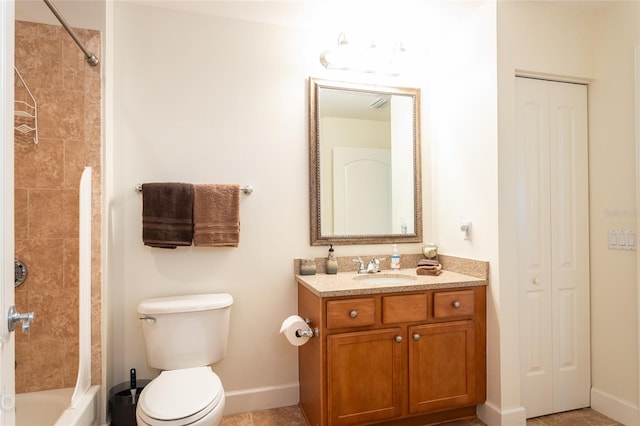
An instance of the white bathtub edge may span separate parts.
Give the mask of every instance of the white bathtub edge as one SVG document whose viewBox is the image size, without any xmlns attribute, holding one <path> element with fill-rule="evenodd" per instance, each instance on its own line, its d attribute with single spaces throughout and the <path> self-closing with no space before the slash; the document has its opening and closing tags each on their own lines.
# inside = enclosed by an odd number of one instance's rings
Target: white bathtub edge
<svg viewBox="0 0 640 426">
<path fill-rule="evenodd" d="M 98 398 L 100 391 L 100 385 L 94 385 L 88 389 L 79 402 L 77 408 L 68 408 L 63 412 L 54 425 L 55 426 L 90 426 L 97 425 L 99 421 L 98 413 L 100 404 L 99 403 Z"/>
</svg>

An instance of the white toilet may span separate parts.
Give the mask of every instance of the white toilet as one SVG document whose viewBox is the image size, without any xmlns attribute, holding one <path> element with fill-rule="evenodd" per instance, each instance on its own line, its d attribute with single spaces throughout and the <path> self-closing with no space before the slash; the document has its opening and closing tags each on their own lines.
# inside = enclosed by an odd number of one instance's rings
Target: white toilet
<svg viewBox="0 0 640 426">
<path fill-rule="evenodd" d="M 161 374 L 145 386 L 138 400 L 136 415 L 138 425 L 158 425 L 177 426 L 188 425 L 209 426 L 218 425 L 222 418 L 225 402 L 224 390 L 221 381 L 209 366 L 225 357 L 227 346 L 230 312 L 233 299 L 230 294 L 220 293 L 155 298 L 144 300 L 138 305 L 149 366 L 162 370 Z"/>
</svg>

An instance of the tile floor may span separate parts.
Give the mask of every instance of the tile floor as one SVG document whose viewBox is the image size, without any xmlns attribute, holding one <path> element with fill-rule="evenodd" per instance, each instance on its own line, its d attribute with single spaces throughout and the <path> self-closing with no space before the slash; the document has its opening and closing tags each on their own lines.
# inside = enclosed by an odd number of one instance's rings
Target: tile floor
<svg viewBox="0 0 640 426">
<path fill-rule="evenodd" d="M 300 410 L 297 406 L 286 407 L 252 412 L 229 416 L 224 416 L 221 426 L 307 426 L 303 416 Z M 584 409 L 578 410 L 552 415 L 535 418 L 527 420 L 527 426 L 624 426 L 589 408 Z M 484 423 L 478 420 L 460 421 L 447 423 L 440 426 L 485 426 Z"/>
</svg>

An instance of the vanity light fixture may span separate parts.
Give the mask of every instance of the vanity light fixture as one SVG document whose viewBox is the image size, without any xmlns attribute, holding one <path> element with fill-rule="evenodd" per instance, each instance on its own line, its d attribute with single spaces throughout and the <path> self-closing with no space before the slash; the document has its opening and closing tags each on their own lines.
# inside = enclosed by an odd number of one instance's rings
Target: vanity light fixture
<svg viewBox="0 0 640 426">
<path fill-rule="evenodd" d="M 382 74 L 396 76 L 400 73 L 398 67 L 394 65 L 394 60 L 406 53 L 401 41 L 397 42 L 392 51 L 388 53 L 377 47 L 373 40 L 366 46 L 357 47 L 351 46 L 344 33 L 340 33 L 336 49 L 322 52 L 320 56 L 320 62 L 325 68 L 330 69 Z"/>
</svg>

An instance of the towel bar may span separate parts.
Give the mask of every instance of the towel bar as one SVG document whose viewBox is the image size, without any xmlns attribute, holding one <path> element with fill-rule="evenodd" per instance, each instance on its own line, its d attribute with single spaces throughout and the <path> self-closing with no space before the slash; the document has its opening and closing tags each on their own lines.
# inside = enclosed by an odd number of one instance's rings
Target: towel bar
<svg viewBox="0 0 640 426">
<path fill-rule="evenodd" d="M 244 194 L 249 195 L 253 192 L 253 187 L 250 185 L 245 185 L 240 187 L 241 190 Z M 136 192 L 141 193 L 142 191 L 142 184 L 137 184 L 134 189 L 135 189 Z"/>
</svg>

